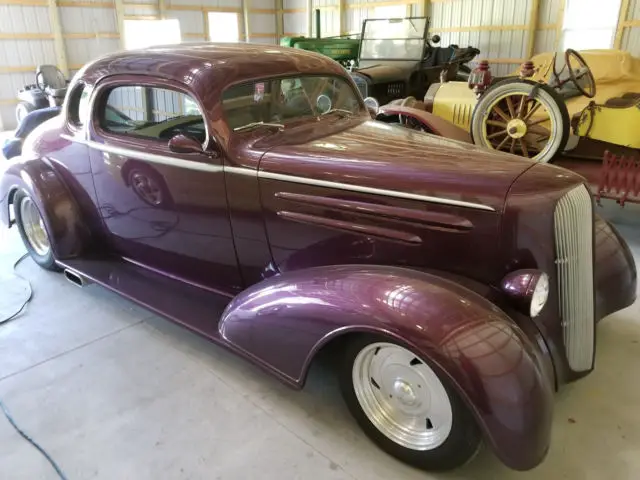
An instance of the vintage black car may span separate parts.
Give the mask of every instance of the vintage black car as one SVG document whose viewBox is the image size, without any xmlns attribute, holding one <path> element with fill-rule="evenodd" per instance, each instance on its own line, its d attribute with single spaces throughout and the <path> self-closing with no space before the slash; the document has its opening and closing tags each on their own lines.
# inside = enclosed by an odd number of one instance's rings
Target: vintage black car
<svg viewBox="0 0 640 480">
<path fill-rule="evenodd" d="M 443 75 L 448 80 L 455 80 L 465 69 L 464 64 L 472 60 L 480 51 L 474 47 L 460 48 L 456 44 L 445 47 L 434 46 L 441 40 L 437 35 L 429 36 L 429 17 L 411 17 L 395 19 L 366 19 L 363 24 L 357 66 L 351 74 L 363 97 L 374 97 L 381 106 L 395 99 L 412 96 L 419 99 L 423 98 L 430 84 L 440 81 Z"/>
</svg>

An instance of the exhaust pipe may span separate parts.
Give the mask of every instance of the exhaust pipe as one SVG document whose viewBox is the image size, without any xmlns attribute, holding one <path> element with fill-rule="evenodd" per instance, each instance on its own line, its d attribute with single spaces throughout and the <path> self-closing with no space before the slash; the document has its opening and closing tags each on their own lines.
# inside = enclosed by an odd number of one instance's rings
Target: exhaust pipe
<svg viewBox="0 0 640 480">
<path fill-rule="evenodd" d="M 89 281 L 79 274 L 69 269 L 64 269 L 64 275 L 67 280 L 73 284 L 79 287 L 83 287 L 89 284 Z"/>
</svg>

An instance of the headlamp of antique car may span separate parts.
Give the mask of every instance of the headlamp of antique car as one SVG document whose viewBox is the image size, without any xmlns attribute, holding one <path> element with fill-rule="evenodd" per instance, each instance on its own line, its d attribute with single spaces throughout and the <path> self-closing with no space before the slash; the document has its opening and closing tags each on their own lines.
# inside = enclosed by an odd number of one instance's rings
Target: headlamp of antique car
<svg viewBox="0 0 640 480">
<path fill-rule="evenodd" d="M 516 305 L 521 310 L 531 316 L 532 318 L 538 316 L 544 307 L 548 299 L 549 293 L 549 278 L 547 274 L 538 270 L 530 269 L 513 271 L 505 276 L 501 283 L 501 288 Z"/>
</svg>

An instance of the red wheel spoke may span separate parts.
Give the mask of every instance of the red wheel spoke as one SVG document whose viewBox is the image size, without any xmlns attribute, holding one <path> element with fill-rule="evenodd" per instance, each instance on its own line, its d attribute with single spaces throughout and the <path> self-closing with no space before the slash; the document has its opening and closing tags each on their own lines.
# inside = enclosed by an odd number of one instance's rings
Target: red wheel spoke
<svg viewBox="0 0 640 480">
<path fill-rule="evenodd" d="M 507 141 L 511 138 L 508 136 L 506 136 L 503 140 L 496 148 L 496 150 L 502 150 L 502 148 L 506 145 Z"/>
<path fill-rule="evenodd" d="M 511 120 L 500 107 L 496 105 L 496 106 L 493 107 L 494 112 L 498 114 L 505 122 L 509 122 Z"/>
<path fill-rule="evenodd" d="M 527 97 L 526 95 L 522 95 L 518 109 L 517 117 L 520 118 L 522 118 L 524 114 L 525 108 L 525 101 Z"/>
<path fill-rule="evenodd" d="M 527 127 L 529 128 L 533 126 L 538 125 L 542 123 L 546 122 L 550 120 L 550 116 L 548 115 L 547 115 L 543 118 L 542 118 L 530 123 L 527 123 Z"/>
<path fill-rule="evenodd" d="M 522 137 L 520 140 L 520 145 L 522 149 L 523 153 L 525 157 L 529 157 L 529 153 L 527 149 L 527 145 L 524 139 Z"/>
<path fill-rule="evenodd" d="M 512 100 L 510 96 L 508 96 L 507 98 L 506 96 L 506 101 L 507 105 L 511 118 L 515 118 L 516 116 L 515 109 Z"/>
<path fill-rule="evenodd" d="M 531 117 L 538 109 L 541 105 L 541 103 L 537 102 L 535 102 L 535 105 L 529 111 L 523 119 L 526 123 Z"/>
<path fill-rule="evenodd" d="M 487 139 L 490 139 L 498 137 L 498 136 L 507 135 L 507 130 L 505 129 L 500 131 L 499 131 L 487 136 Z"/>
<path fill-rule="evenodd" d="M 512 141 L 510 149 L 510 153 L 515 153 L 516 139 L 512 139 Z"/>
<path fill-rule="evenodd" d="M 551 133 L 549 129 L 543 126 L 536 126 L 535 124 L 532 128 L 532 126 L 528 126 L 527 130 L 528 132 L 533 134 L 540 135 L 550 136 L 550 132 Z"/>
<path fill-rule="evenodd" d="M 487 125 L 489 125 L 499 127 L 506 129 L 507 125 L 507 123 L 494 120 L 487 120 Z"/>
</svg>

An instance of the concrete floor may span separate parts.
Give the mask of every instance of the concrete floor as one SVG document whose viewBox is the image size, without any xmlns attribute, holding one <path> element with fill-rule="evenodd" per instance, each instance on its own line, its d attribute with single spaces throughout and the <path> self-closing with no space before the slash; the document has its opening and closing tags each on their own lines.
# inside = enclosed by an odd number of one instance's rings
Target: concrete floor
<svg viewBox="0 0 640 480">
<path fill-rule="evenodd" d="M 378 450 L 360 431 L 344 407 L 335 382 L 322 365 L 314 367 L 305 391 L 294 392 L 239 358 L 96 286 L 80 289 L 66 282 L 60 275 L 45 272 L 26 259 L 17 271 L 31 281 L 36 295 L 22 317 L 0 327 L 0 396 L 21 426 L 51 453 L 71 479 L 306 479 L 475 479 L 546 479 L 616 480 L 640 478 L 640 303 L 605 320 L 598 327 L 597 369 L 590 377 L 564 388 L 557 396 L 552 446 L 545 463 L 533 471 L 518 473 L 505 469 L 486 447 L 472 463 L 453 473 L 432 475 L 409 468 Z M 39 453 L 16 434 L 0 414 L 0 479 L 53 479 L 57 477 Z M 15 306 L 25 286 L 11 277 L 11 264 L 24 251 L 14 230 L 0 232 L 0 318 Z M 605 213 L 616 221 L 632 245 L 640 265 L 640 209 L 624 209 L 610 206 Z"/>
</svg>

